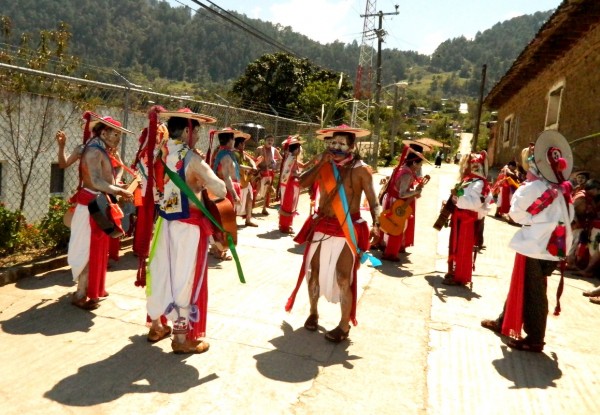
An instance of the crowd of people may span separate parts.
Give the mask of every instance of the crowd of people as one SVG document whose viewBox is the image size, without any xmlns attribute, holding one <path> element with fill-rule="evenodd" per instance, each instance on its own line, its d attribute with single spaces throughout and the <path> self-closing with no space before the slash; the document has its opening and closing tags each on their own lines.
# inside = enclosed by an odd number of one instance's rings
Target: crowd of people
<svg viewBox="0 0 600 415">
<path fill-rule="evenodd" d="M 208 252 L 221 260 L 233 259 L 228 250 L 235 250 L 236 217 L 243 217 L 245 226 L 258 227 L 252 213 L 258 195 L 263 200 L 262 215 L 268 215 L 274 198 L 279 200 L 279 231 L 284 235 L 296 234 L 293 227 L 301 187 L 312 187 L 320 205 L 302 229 L 307 246 L 305 256 L 307 280 L 311 302 L 311 313 L 304 327 L 315 331 L 318 318 L 316 303 L 320 295 L 341 305 L 341 323 L 324 337 L 337 343 L 348 337 L 350 322 L 356 322 L 356 273 L 362 256 L 369 248 L 369 228 L 359 215 L 362 193 L 367 195 L 375 222 L 379 211 L 370 170 L 356 155 L 354 142 L 357 137 L 370 132 L 342 127 L 330 130 L 323 137 L 327 150 L 309 163 L 303 163 L 300 156 L 302 141 L 299 136 L 289 136 L 278 149 L 274 145 L 275 138 L 269 135 L 253 154 L 244 149 L 250 135 L 229 127 L 210 131 L 211 146 L 205 154 L 196 149 L 201 125 L 214 123 L 217 119 L 185 109 L 170 112 L 156 105 L 149 110 L 148 125 L 140 134 L 138 151 L 130 169 L 117 153 L 122 133 L 132 134 L 117 120 L 86 111 L 83 142 L 69 155 L 65 154 L 67 136 L 60 130 L 57 135 L 59 167 L 65 168 L 79 161 L 79 184 L 65 219 L 71 230 L 68 259 L 77 288 L 71 299 L 72 305 L 88 311 L 98 308 L 102 297 L 106 297 L 105 282 L 111 244 L 117 247 L 121 235 L 125 234 L 123 206 L 128 203 L 136 206 L 136 225 L 133 229 L 133 250 L 140 260 L 135 285 L 146 287 L 147 305 L 148 341 L 153 343 L 172 336 L 173 353 L 203 353 L 210 347 L 205 340 L 208 292 L 207 277 Z M 350 235 L 344 225 L 345 215 L 352 218 Z M 214 137 L 218 140 L 217 149 L 211 149 Z M 226 225 L 233 220 L 233 228 Z M 286 307 L 291 309 L 292 299 Z"/>
<path fill-rule="evenodd" d="M 307 163 L 301 157 L 303 140 L 297 135 L 287 137 L 278 149 L 271 135 L 253 153 L 245 150 L 250 135 L 230 127 L 210 131 L 210 147 L 205 154 L 196 148 L 201 125 L 214 123 L 217 119 L 185 109 L 170 112 L 156 105 L 149 110 L 148 125 L 140 135 L 138 151 L 130 169 L 122 162 L 117 150 L 122 133 L 132 134 L 115 119 L 85 112 L 84 142 L 70 155 L 65 154 L 66 135 L 60 130 L 57 134 L 60 167 L 67 167 L 79 160 L 79 187 L 74 195 L 68 261 L 78 288 L 72 297 L 72 305 L 87 310 L 96 309 L 107 294 L 104 285 L 111 243 L 126 231 L 120 227 L 125 216 L 118 201 L 136 204 L 133 250 L 140 260 L 135 284 L 146 288 L 149 343 L 172 337 L 173 353 L 203 353 L 210 347 L 205 340 L 208 296 L 208 253 L 220 260 L 238 259 L 235 250 L 237 217 L 243 218 L 245 227 L 258 226 L 252 213 L 258 198 L 263 199 L 262 215 L 268 215 L 274 198 L 279 200 L 279 230 L 282 236 L 295 234 L 294 242 L 306 245 L 297 283 L 284 308 L 289 312 L 305 280 L 311 309 L 303 327 L 310 331 L 318 330 L 318 298 L 341 304 L 339 325 L 325 333 L 325 339 L 338 344 L 348 338 L 351 326 L 357 324 L 357 269 L 367 258 L 376 266 L 382 264 L 368 252 L 380 248 L 383 261 L 400 262 L 407 248 L 414 245 L 416 205 L 430 177 L 422 174 L 422 163 L 427 161 L 419 145 L 404 146 L 395 169 L 376 195 L 371 168 L 362 161 L 356 150 L 356 139 L 371 134 L 368 130 L 341 125 L 316 131 L 317 138 L 323 141 L 325 150 Z M 545 132 L 524 151 L 522 163 L 508 162 L 494 184 L 488 182 L 487 152 L 464 154 L 459 164 L 459 178 L 433 227 L 449 226 L 448 270 L 442 281 L 446 285 L 471 286 L 477 253 L 484 249 L 484 221 L 496 197 L 498 215 L 520 226 L 509 246 L 516 252 L 509 292 L 503 312 L 494 320 L 483 320 L 481 326 L 510 337 L 509 346 L 515 349 L 542 352 L 548 304 L 545 279 L 562 263 L 586 277 L 592 276 L 600 264 L 599 183 L 586 172 L 575 173 L 575 187 L 568 181 L 573 167 L 571 151 L 565 139 L 556 132 Z M 312 211 L 296 235 L 293 225 L 301 188 L 309 189 Z M 593 302 L 600 303 L 600 289 L 584 293 Z M 365 207 L 371 212 L 372 228 L 359 214 Z M 126 171 L 138 187 L 123 184 Z M 216 149 L 211 148 L 214 137 L 219 141 Z M 101 200 L 103 208 L 91 208 Z"/>
</svg>

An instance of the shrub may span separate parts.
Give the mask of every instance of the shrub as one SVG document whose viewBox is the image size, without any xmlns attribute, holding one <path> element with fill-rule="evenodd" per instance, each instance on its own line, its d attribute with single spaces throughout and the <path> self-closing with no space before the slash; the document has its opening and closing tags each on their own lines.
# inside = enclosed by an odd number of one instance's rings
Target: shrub
<svg viewBox="0 0 600 415">
<path fill-rule="evenodd" d="M 36 249 L 44 246 L 44 241 L 41 234 L 40 229 L 36 226 L 31 224 L 27 224 L 23 222 L 15 238 L 14 247 L 16 251 L 24 251 L 32 249 Z"/>
<path fill-rule="evenodd" d="M 0 233 L 0 254 L 8 254 L 13 252 L 20 247 L 18 247 L 18 236 L 21 225 L 25 223 L 23 215 L 20 212 L 8 210 L 3 203 L 0 203 L 0 229 L 3 229 Z"/>
<path fill-rule="evenodd" d="M 69 206 L 69 203 L 61 198 L 54 196 L 50 198 L 48 212 L 41 221 L 39 227 L 41 232 L 41 236 L 44 242 L 48 245 L 60 249 L 65 249 L 68 245 L 70 234 L 70 229 L 64 225 L 63 220 L 64 215 Z"/>
</svg>

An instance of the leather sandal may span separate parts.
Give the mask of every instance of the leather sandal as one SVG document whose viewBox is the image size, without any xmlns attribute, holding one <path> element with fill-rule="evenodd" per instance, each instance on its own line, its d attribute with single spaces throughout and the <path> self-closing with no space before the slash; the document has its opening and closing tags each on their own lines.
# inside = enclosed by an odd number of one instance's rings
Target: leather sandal
<svg viewBox="0 0 600 415">
<path fill-rule="evenodd" d="M 501 325 L 495 320 L 491 320 L 487 319 L 481 321 L 481 326 L 497 334 L 501 334 Z"/>
<path fill-rule="evenodd" d="M 171 327 L 167 326 L 162 326 L 160 329 L 156 330 L 155 329 L 151 327 L 147 336 L 147 341 L 153 343 L 155 343 L 161 340 L 170 336 L 171 332 L 172 332 Z"/>
<path fill-rule="evenodd" d="M 516 350 L 533 352 L 538 353 L 542 353 L 545 342 L 539 343 L 530 343 L 526 338 L 519 340 L 511 339 L 507 342 L 507 346 Z"/>
<path fill-rule="evenodd" d="M 338 325 L 336 328 L 330 331 L 325 334 L 325 339 L 331 342 L 335 343 L 339 343 L 347 339 L 349 336 L 350 326 L 346 332 L 344 332 Z"/>
<path fill-rule="evenodd" d="M 596 289 L 588 291 L 583 292 L 582 295 L 586 297 L 595 297 L 600 296 L 600 289 L 598 288 L 596 288 Z"/>
<path fill-rule="evenodd" d="M 87 300 L 87 297 L 83 297 L 78 299 L 76 299 L 74 295 L 71 301 L 71 304 L 79 308 L 84 310 L 89 311 L 97 309 L 100 305 L 97 299 L 95 300 L 89 299 L 91 300 Z"/>
<path fill-rule="evenodd" d="M 311 331 L 316 331 L 318 328 L 318 314 L 310 314 L 306 321 L 305 320 L 304 327 L 305 329 Z"/>
<path fill-rule="evenodd" d="M 600 305 L 600 296 L 594 296 L 596 297 L 591 297 L 590 296 L 589 301 L 592 303 Z"/>
<path fill-rule="evenodd" d="M 184 343 L 173 341 L 171 342 L 172 349 L 175 354 L 199 354 L 208 351 L 209 347 L 209 343 L 202 341 L 194 341 L 186 339 Z"/>
<path fill-rule="evenodd" d="M 456 280 L 452 277 L 450 278 L 445 278 L 442 280 L 442 284 L 450 286 L 465 286 L 469 283 L 463 283 Z"/>
</svg>

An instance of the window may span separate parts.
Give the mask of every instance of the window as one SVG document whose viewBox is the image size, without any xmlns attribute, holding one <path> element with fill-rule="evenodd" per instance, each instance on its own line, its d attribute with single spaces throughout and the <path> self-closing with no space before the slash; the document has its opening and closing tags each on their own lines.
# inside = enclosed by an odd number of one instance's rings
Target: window
<svg viewBox="0 0 600 415">
<path fill-rule="evenodd" d="M 509 146 L 510 140 L 513 134 L 513 116 L 511 113 L 511 115 L 505 118 L 503 124 L 502 137 L 503 147 L 505 147 Z"/>
<path fill-rule="evenodd" d="M 561 84 L 556 86 L 549 92 L 546 118 L 545 125 L 546 128 L 557 129 L 559 121 L 561 105 L 562 94 L 565 87 Z"/>
<path fill-rule="evenodd" d="M 64 170 L 59 167 L 58 163 L 51 163 L 50 189 L 50 193 L 64 193 Z"/>
</svg>

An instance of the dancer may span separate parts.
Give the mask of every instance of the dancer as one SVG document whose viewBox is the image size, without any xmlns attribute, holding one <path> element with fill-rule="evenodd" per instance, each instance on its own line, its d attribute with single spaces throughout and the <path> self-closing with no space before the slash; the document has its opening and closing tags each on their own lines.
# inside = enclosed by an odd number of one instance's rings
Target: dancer
<svg viewBox="0 0 600 415">
<path fill-rule="evenodd" d="M 298 243 L 308 242 L 304 253 L 303 262 L 295 288 L 286 305 L 286 310 L 290 311 L 293 306 L 296 295 L 306 275 L 310 305 L 310 314 L 304 325 L 308 331 L 317 331 L 319 317 L 317 305 L 320 296 L 324 296 L 329 302 L 340 303 L 341 315 L 338 326 L 324 335 L 328 341 L 338 343 L 348 338 L 350 329 L 350 323 L 356 325 L 357 283 L 357 271 L 369 245 L 369 230 L 367 222 L 360 217 L 360 205 L 362 193 L 366 194 L 371 211 L 371 216 L 375 227 L 381 210 L 375 194 L 371 170 L 354 151 L 356 138 L 371 134 L 368 130 L 352 128 L 343 125 L 338 127 L 319 130 L 317 134 L 333 134 L 330 145 L 317 164 L 302 174 L 300 178 L 300 185 L 304 188 L 311 187 L 315 181 L 319 183 L 320 196 L 318 212 L 309 226 L 310 230 L 301 239 L 295 238 Z"/>
<path fill-rule="evenodd" d="M 516 222 L 523 225 L 514 236 L 509 245 L 516 253 L 509 292 L 502 312 L 496 320 L 482 320 L 481 326 L 497 333 L 512 337 L 507 344 L 514 349 L 533 352 L 543 352 L 548 311 L 547 278 L 554 270 L 559 262 L 564 263 L 568 248 L 572 242 L 571 221 L 574 215 L 571 199 L 571 186 L 567 179 L 572 169 L 572 152 L 566 139 L 558 131 L 546 130 L 540 135 L 535 143 L 533 158 L 530 162 L 526 182 L 515 193 L 512 200 L 509 216 Z M 560 314 L 560 298 L 564 285 L 561 265 L 561 277 L 557 293 L 557 303 L 554 314 Z M 526 332 L 526 337 L 521 336 L 522 329 Z"/>
</svg>

